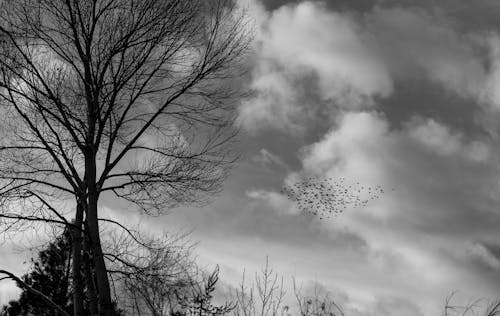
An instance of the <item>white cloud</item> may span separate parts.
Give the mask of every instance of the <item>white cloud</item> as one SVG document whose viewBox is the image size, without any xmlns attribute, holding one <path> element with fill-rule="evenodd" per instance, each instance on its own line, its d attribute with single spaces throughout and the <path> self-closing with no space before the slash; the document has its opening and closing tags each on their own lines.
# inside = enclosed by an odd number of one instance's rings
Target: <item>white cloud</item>
<svg viewBox="0 0 500 316">
<path fill-rule="evenodd" d="M 275 211 L 279 214 L 297 214 L 300 212 L 295 205 L 285 196 L 276 192 L 272 192 L 263 190 L 251 190 L 246 192 L 247 196 L 255 200 L 264 201 L 271 209 Z"/>
<path fill-rule="evenodd" d="M 266 33 L 262 43 L 262 52 L 263 58 L 276 59 L 285 67 L 296 69 L 298 73 L 301 69 L 314 71 L 319 76 L 319 88 L 323 98 L 336 100 L 341 99 L 348 104 L 360 102 L 363 97 L 370 97 L 374 95 L 387 95 L 391 92 L 392 84 L 383 66 L 365 44 L 361 31 L 354 21 L 347 16 L 329 11 L 320 4 L 309 2 L 303 2 L 294 7 L 288 5 L 273 13 L 268 24 Z"/>
<path fill-rule="evenodd" d="M 305 1 L 294 6 L 290 5 L 282 7 L 272 13 L 260 29 L 256 48 L 257 60 L 253 75 L 252 87 L 256 95 L 241 106 L 239 119 L 242 125 L 248 130 L 255 132 L 264 127 L 297 131 L 304 124 L 314 111 L 310 93 L 319 100 L 326 100 L 347 108 L 357 108 L 371 105 L 375 96 L 388 96 L 392 91 L 392 81 L 386 70 L 385 66 L 371 49 L 359 26 L 350 17 L 330 11 L 319 3 Z"/>
<path fill-rule="evenodd" d="M 377 168 L 372 168 L 380 163 L 383 158 L 384 153 L 379 152 L 378 148 L 391 139 L 385 139 L 385 135 L 388 131 L 388 125 L 386 121 L 376 113 L 364 112 L 357 113 L 346 113 L 340 120 L 338 128 L 330 130 L 320 141 L 304 148 L 302 156 L 303 165 L 304 169 L 313 174 L 318 175 L 324 175 L 328 177 L 342 177 L 341 170 L 348 170 L 353 178 L 371 183 L 380 179 Z M 369 161 L 365 160 L 369 157 Z"/>
<path fill-rule="evenodd" d="M 424 122 L 418 122 L 414 121 L 409 124 L 409 135 L 419 143 L 420 143 L 432 150 L 439 155 L 452 155 L 457 154 L 461 147 L 460 135 L 456 134 L 452 134 L 448 128 L 432 119 L 429 119 Z"/>
<path fill-rule="evenodd" d="M 278 130 L 289 131 L 303 131 L 304 127 L 300 124 L 300 120 L 307 116 L 306 111 L 296 104 L 298 96 L 291 83 L 286 79 L 284 75 L 277 72 L 269 72 L 255 78 L 252 84 L 252 89 L 256 90 L 257 96 L 243 102 L 239 109 L 239 123 L 248 131 L 256 133 L 270 127 Z"/>
<path fill-rule="evenodd" d="M 267 167 L 276 167 L 281 168 L 288 169 L 287 165 L 280 157 L 276 155 L 264 148 L 262 148 L 257 155 L 256 155 L 251 159 L 255 162 Z"/>
<path fill-rule="evenodd" d="M 447 156 L 451 158 L 455 156 L 461 157 L 474 163 L 484 163 L 488 162 L 492 155 L 492 153 L 489 145 L 483 141 L 475 140 L 468 142 L 464 141 L 464 133 L 453 131 L 447 126 L 433 119 L 429 118 L 425 120 L 421 118 L 414 118 L 405 125 L 410 138 L 431 151 L 440 156 Z"/>
<path fill-rule="evenodd" d="M 495 109 L 500 109 L 500 38 L 498 34 L 488 36 L 486 40 L 489 47 L 489 63 L 491 64 L 488 78 L 483 88 L 481 95 L 486 102 L 493 105 Z"/>
<path fill-rule="evenodd" d="M 500 260 L 488 250 L 485 246 L 478 242 L 474 242 L 469 244 L 466 248 L 466 252 L 471 258 L 476 259 L 482 262 L 491 268 L 496 270 L 500 269 Z"/>
</svg>

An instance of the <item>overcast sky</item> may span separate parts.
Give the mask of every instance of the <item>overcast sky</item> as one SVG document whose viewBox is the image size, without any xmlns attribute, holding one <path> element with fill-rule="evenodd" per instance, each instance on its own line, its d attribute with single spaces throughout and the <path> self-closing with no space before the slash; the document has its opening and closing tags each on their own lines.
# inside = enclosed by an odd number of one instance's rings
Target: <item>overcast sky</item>
<svg viewBox="0 0 500 316">
<path fill-rule="evenodd" d="M 256 28 L 248 86 L 254 93 L 238 107 L 238 123 L 242 129 L 238 149 L 243 157 L 226 183 L 224 192 L 209 206 L 202 209 L 181 208 L 160 219 L 142 218 L 142 224 L 155 229 L 194 229 L 192 237 L 200 242 L 196 252 L 200 262 L 206 265 L 221 264 L 222 278 L 227 283 L 237 282 L 244 268 L 249 271 L 263 266 L 268 254 L 270 263 L 287 278 L 294 276 L 302 282 L 317 281 L 336 294 L 350 314 L 359 311 L 373 316 L 438 315 L 447 295 L 458 289 L 458 299 L 498 298 L 500 293 L 500 2 L 496 0 L 459 1 L 455 0 L 344 0 L 318 1 L 244 0 Z M 297 175 L 339 179 L 387 188 L 382 196 L 363 207 L 353 207 L 337 217 L 324 219 L 301 213 L 295 205 L 279 192 L 281 187 Z M 111 215 L 123 220 L 139 215 L 103 205 Z M 20 270 L 17 261 L 3 258 L 2 265 Z M 7 286 L 0 285 L 0 300 L 12 295 Z"/>
</svg>

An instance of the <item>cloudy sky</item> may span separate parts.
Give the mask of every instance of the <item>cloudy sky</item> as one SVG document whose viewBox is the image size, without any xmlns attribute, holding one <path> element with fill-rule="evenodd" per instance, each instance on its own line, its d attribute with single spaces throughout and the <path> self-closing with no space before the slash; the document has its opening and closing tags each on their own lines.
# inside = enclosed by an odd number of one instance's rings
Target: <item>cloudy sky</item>
<svg viewBox="0 0 500 316">
<path fill-rule="evenodd" d="M 338 295 L 349 314 L 378 315 L 439 315 L 445 299 L 453 291 L 458 291 L 457 301 L 477 298 L 498 298 L 500 289 L 500 2 L 493 0 L 462 1 L 454 0 L 340 0 L 319 1 L 243 0 L 256 27 L 248 86 L 254 93 L 238 107 L 238 123 L 242 129 L 238 149 L 243 157 L 226 183 L 224 192 L 206 208 L 180 208 L 159 219 L 141 218 L 142 224 L 155 229 L 193 229 L 192 238 L 201 242 L 196 249 L 199 261 L 208 266 L 220 264 L 224 282 L 235 284 L 244 270 L 252 271 L 264 265 L 267 255 L 272 266 L 287 278 L 294 276 L 303 283 L 317 281 Z M 385 193 L 363 207 L 353 207 L 336 217 L 322 219 L 303 213 L 279 191 L 284 184 L 297 176 L 341 179 L 386 188 Z M 140 216 L 105 206 L 110 214 L 122 219 Z M 1 259 L 6 267 L 17 268 L 15 260 Z M 4 286 L 0 299 L 8 297 L 12 291 Z"/>
<path fill-rule="evenodd" d="M 491 0 L 471 1 L 388 1 L 262 1 L 254 0 L 247 5 L 258 26 L 252 59 L 250 87 L 255 94 L 239 106 L 239 122 L 243 129 L 241 148 L 244 158 L 227 183 L 225 193 L 209 207 L 202 210 L 177 210 L 164 221 L 197 228 L 194 235 L 201 242 L 198 249 L 200 258 L 223 266 L 227 278 L 236 278 L 244 267 L 250 269 L 262 266 L 267 254 L 277 270 L 304 280 L 316 280 L 345 297 L 348 308 L 380 315 L 438 315 L 447 295 L 457 289 L 460 299 L 499 297 L 500 289 L 500 191 L 500 2 Z M 383 196 L 364 207 L 353 208 L 334 218 L 322 220 L 302 214 L 278 191 L 283 184 L 294 175 L 337 178 L 388 188 Z"/>
</svg>

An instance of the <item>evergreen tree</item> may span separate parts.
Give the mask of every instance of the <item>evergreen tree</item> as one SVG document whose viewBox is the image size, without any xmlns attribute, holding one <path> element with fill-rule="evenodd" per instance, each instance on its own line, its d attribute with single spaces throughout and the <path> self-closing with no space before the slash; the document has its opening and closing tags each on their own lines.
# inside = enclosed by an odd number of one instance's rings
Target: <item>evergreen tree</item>
<svg viewBox="0 0 500 316">
<path fill-rule="evenodd" d="M 54 302 L 70 313 L 72 312 L 71 301 L 71 288 L 70 271 L 71 249 L 71 237 L 69 231 L 64 231 L 63 234 L 50 243 L 47 248 L 39 252 L 37 259 L 31 259 L 33 264 L 32 271 L 24 275 L 22 279 L 26 284 L 42 292 Z M 18 300 L 9 302 L 10 303 L 2 308 L 2 315 L 10 316 L 17 315 L 28 315 L 47 316 L 56 315 L 55 311 L 47 306 L 45 302 L 35 295 L 27 290 L 23 290 Z"/>
<path fill-rule="evenodd" d="M 71 234 L 69 230 L 66 230 L 52 242 L 48 244 L 47 248 L 39 252 L 36 259 L 31 258 L 32 264 L 32 270 L 21 278 L 26 284 L 43 293 L 56 304 L 66 310 L 69 314 L 73 314 L 71 265 L 72 249 Z M 39 297 L 19 285 L 19 287 L 23 290 L 18 300 L 13 300 L 3 307 L 0 313 L 1 316 L 22 316 L 26 315 L 47 316 L 51 316 L 58 315 L 56 311 L 50 307 Z M 121 314 L 115 306 L 115 315 Z M 89 302 L 85 302 L 86 308 Z M 84 313 L 88 314 L 87 308 Z"/>
<path fill-rule="evenodd" d="M 222 305 L 214 305 L 212 301 L 216 285 L 219 279 L 219 268 L 217 267 L 202 284 L 195 286 L 190 296 L 178 297 L 181 308 L 180 310 L 173 313 L 173 316 L 219 316 L 228 315 L 236 306 L 230 302 L 227 302 Z"/>
</svg>

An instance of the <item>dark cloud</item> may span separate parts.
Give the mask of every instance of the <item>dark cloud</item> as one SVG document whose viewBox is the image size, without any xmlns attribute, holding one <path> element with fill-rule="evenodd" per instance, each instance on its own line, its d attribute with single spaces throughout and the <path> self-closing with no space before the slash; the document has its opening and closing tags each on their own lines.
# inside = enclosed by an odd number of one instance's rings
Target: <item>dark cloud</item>
<svg viewBox="0 0 500 316">
<path fill-rule="evenodd" d="M 318 2 L 325 3 L 329 9 L 337 11 L 350 11 L 362 13 L 372 10 L 376 6 L 383 8 L 391 8 L 398 7 L 407 8 L 411 7 L 416 8 L 421 8 L 428 11 L 440 12 L 451 17 L 461 30 L 490 31 L 500 29 L 500 3 L 495 0 L 482 0 L 468 1 L 446 0 L 310 0 Z M 275 10 L 284 5 L 295 5 L 304 1 L 298 0 L 263 0 L 262 2 L 267 10 L 271 11 Z"/>
<path fill-rule="evenodd" d="M 491 253 L 494 258 L 500 262 L 500 245 L 499 243 L 491 242 L 483 242 L 484 247 Z"/>
<path fill-rule="evenodd" d="M 459 26 L 461 30 L 470 31 L 492 31 L 500 29 L 500 3 L 495 0 L 458 1 L 454 0 L 381 0 L 377 3 L 382 7 L 416 7 L 424 9 L 428 11 L 438 11 L 449 16 Z"/>
<path fill-rule="evenodd" d="M 337 10 L 341 11 L 348 10 L 365 11 L 373 7 L 377 2 L 376 0 L 322 0 L 311 0 L 314 1 L 324 3 L 332 10 Z M 264 0 L 262 1 L 265 6 L 267 10 L 271 11 L 276 9 L 284 5 L 294 5 L 303 1 L 297 0 Z"/>
<path fill-rule="evenodd" d="M 421 78 L 407 79 L 402 82 L 397 84 L 393 94 L 387 98 L 379 100 L 378 104 L 380 108 L 386 115 L 392 127 L 396 129 L 401 128 L 402 124 L 410 120 L 413 116 L 431 117 L 438 118 L 445 124 L 457 129 L 467 131 L 468 134 L 478 136 L 485 136 L 487 131 L 480 117 L 482 113 L 478 108 L 476 100 L 469 98 L 464 98 L 446 90 L 441 87 L 437 87 L 426 79 Z"/>
</svg>

